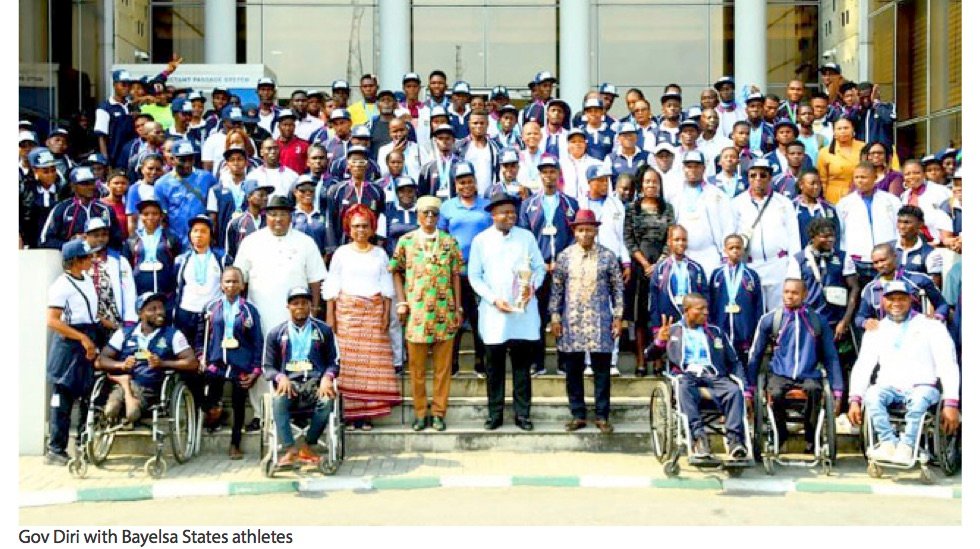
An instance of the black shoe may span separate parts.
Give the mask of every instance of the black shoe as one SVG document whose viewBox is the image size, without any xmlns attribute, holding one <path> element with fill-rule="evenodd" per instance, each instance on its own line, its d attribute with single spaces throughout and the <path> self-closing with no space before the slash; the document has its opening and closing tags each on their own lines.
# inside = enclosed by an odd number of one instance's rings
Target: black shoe
<svg viewBox="0 0 980 549">
<path fill-rule="evenodd" d="M 521 418 L 519 417 L 515 419 L 515 423 L 521 430 L 526 431 L 533 431 L 533 424 L 530 419 L 525 418 Z"/>
<path fill-rule="evenodd" d="M 67 464 L 70 460 L 70 458 L 66 452 L 54 452 L 49 450 L 44 457 L 44 463 L 47 465 L 63 466 Z"/>
<path fill-rule="evenodd" d="M 502 426 L 503 421 L 502 418 L 488 418 L 484 424 L 484 429 L 490 431 L 495 430 Z"/>
<path fill-rule="evenodd" d="M 427 426 L 426 418 L 417 418 L 412 425 L 412 430 L 416 432 L 424 431 Z"/>
<path fill-rule="evenodd" d="M 531 377 L 538 377 L 538 376 L 546 374 L 547 372 L 546 368 L 541 367 L 543 368 L 537 369 L 535 369 L 531 371 Z"/>
<path fill-rule="evenodd" d="M 257 417 L 252 419 L 250 423 L 245 426 L 245 432 L 258 432 L 261 428 L 261 420 Z"/>
<path fill-rule="evenodd" d="M 734 460 L 741 460 L 746 458 L 748 454 L 747 448 L 740 442 L 732 444 L 729 453 L 729 457 Z"/>
<path fill-rule="evenodd" d="M 815 456 L 815 449 L 816 451 L 815 444 L 812 442 L 807 442 L 805 446 L 805 449 L 804 453 L 809 454 L 814 454 Z"/>
<path fill-rule="evenodd" d="M 395 375 L 400 377 L 404 375 L 405 371 L 403 366 L 396 366 L 395 368 L 394 366 L 394 371 Z"/>
<path fill-rule="evenodd" d="M 444 418 L 438 416 L 434 416 L 431 421 L 431 425 L 433 429 L 440 432 L 445 431 L 447 427 Z"/>
</svg>

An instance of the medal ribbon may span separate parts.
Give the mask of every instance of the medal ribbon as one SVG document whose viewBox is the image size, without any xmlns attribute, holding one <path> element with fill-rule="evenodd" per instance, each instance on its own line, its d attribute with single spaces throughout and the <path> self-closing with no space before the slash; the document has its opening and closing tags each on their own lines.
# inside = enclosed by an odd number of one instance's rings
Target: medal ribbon
<svg viewBox="0 0 980 549">
<path fill-rule="evenodd" d="M 311 346 L 312 334 L 312 323 L 308 319 L 303 328 L 298 328 L 290 321 L 288 335 L 290 347 L 290 361 L 303 361 L 308 360 Z"/>
</svg>

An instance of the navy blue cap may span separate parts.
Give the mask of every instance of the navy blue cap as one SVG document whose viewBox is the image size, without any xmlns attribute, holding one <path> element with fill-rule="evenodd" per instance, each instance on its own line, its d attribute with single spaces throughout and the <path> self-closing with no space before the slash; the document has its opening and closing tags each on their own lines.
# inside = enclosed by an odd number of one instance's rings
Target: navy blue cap
<svg viewBox="0 0 980 549">
<path fill-rule="evenodd" d="M 776 131 L 782 127 L 789 127 L 793 129 L 795 135 L 799 135 L 799 130 L 795 123 L 791 120 L 787 118 L 783 118 L 775 121 L 773 127 L 774 131 Z"/>
<path fill-rule="evenodd" d="M 79 239 L 72 239 L 61 246 L 63 260 L 70 260 L 91 255 L 99 251 L 99 248 L 92 248 L 86 241 Z"/>
<path fill-rule="evenodd" d="M 84 228 L 85 232 L 88 233 L 103 229 L 108 230 L 108 225 L 104 219 L 100 217 L 90 217 L 86 222 Z"/>
<path fill-rule="evenodd" d="M 420 83 L 422 82 L 420 75 L 411 71 L 410 73 L 406 73 L 403 77 L 402 82 L 403 84 L 410 81 L 414 81 Z"/>
<path fill-rule="evenodd" d="M 586 176 L 588 180 L 598 179 L 606 177 L 610 177 L 612 174 L 610 170 L 605 166 L 601 164 L 590 166 L 586 171 Z"/>
<path fill-rule="evenodd" d="M 231 155 L 235 153 L 239 153 L 243 155 L 247 160 L 248 156 L 247 150 L 241 145 L 236 144 L 231 146 L 223 152 L 223 156 L 225 160 L 228 160 Z"/>
<path fill-rule="evenodd" d="M 141 212 L 145 207 L 152 206 L 157 206 L 162 212 L 163 210 L 161 203 L 157 200 L 155 198 L 151 193 L 148 197 L 141 200 L 137 203 L 137 211 Z"/>
<path fill-rule="evenodd" d="M 551 167 L 558 169 L 559 167 L 559 163 L 558 158 L 553 155 L 549 154 L 544 154 L 538 162 L 537 169 L 540 171 L 542 168 Z"/>
<path fill-rule="evenodd" d="M 329 119 L 330 121 L 341 120 L 351 120 L 350 112 L 345 109 L 340 108 L 336 108 L 331 111 Z"/>
<path fill-rule="evenodd" d="M 352 133 L 352 138 L 357 138 L 370 139 L 371 137 L 370 131 L 367 126 L 363 125 L 358 125 L 353 128 Z"/>
<path fill-rule="evenodd" d="M 141 312 L 145 305 L 154 301 L 159 301 L 165 304 L 167 299 L 165 294 L 157 292 L 144 292 L 137 297 L 136 300 L 135 305 L 137 312 Z"/>
<path fill-rule="evenodd" d="M 192 142 L 188 140 L 180 140 L 173 145 L 172 154 L 175 157 L 181 157 L 192 156 L 196 154 L 195 148 Z"/>
<path fill-rule="evenodd" d="M 636 125 L 628 121 L 619 123 L 617 134 L 620 135 L 628 133 L 637 133 L 637 129 Z"/>
<path fill-rule="evenodd" d="M 508 148 L 501 151 L 499 163 L 502 165 L 505 164 L 510 164 L 519 163 L 519 159 L 518 154 L 516 150 L 512 148 Z"/>
<path fill-rule="evenodd" d="M 120 69 L 118 70 L 112 71 L 112 77 L 113 83 L 122 82 L 126 82 L 131 83 L 135 81 L 135 80 L 130 74 L 127 70 Z"/>
<path fill-rule="evenodd" d="M 56 159 L 48 148 L 44 147 L 38 147 L 31 150 L 28 154 L 28 159 L 32 167 L 37 168 L 42 168 L 54 166 L 56 165 Z"/>
<path fill-rule="evenodd" d="M 430 111 L 430 120 L 438 116 L 447 117 L 449 116 L 447 111 L 444 106 L 439 105 L 435 105 L 437 106 L 432 107 Z"/>
<path fill-rule="evenodd" d="M 283 109 L 278 112 L 277 119 L 279 120 L 286 119 L 290 119 L 297 120 L 298 116 L 290 109 Z"/>
<path fill-rule="evenodd" d="M 273 185 L 263 184 L 254 179 L 246 179 L 242 185 L 242 190 L 247 199 L 252 193 L 263 189 L 270 193 L 274 192 L 275 188 Z"/>
<path fill-rule="evenodd" d="M 571 140 L 571 138 L 575 136 L 579 136 L 587 139 L 586 133 L 583 129 L 578 127 L 575 127 L 568 131 L 566 138 L 567 140 Z"/>
<path fill-rule="evenodd" d="M 192 91 L 187 95 L 187 101 L 205 101 L 204 95 L 199 91 Z"/>
<path fill-rule="evenodd" d="M 49 138 L 54 136 L 59 135 L 67 137 L 70 136 L 68 130 L 62 127 L 55 127 L 49 134 Z"/>
<path fill-rule="evenodd" d="M 215 94 L 222 93 L 226 95 L 229 95 L 229 91 L 227 87 L 221 86 L 217 86 L 213 88 L 212 93 L 212 98 Z"/>
<path fill-rule="evenodd" d="M 760 101 L 761 102 L 765 100 L 765 96 L 760 92 L 756 92 L 748 95 L 745 100 L 745 104 L 756 101 Z"/>
<path fill-rule="evenodd" d="M 433 137 L 437 136 L 441 134 L 447 133 L 450 135 L 454 135 L 454 131 L 451 125 L 447 124 L 439 124 L 432 132 Z"/>
<path fill-rule="evenodd" d="M 108 161 L 105 156 L 100 153 L 92 153 L 86 158 L 85 162 L 89 165 L 98 164 L 104 165 L 108 165 Z"/>
<path fill-rule="evenodd" d="M 407 176 L 400 176 L 395 179 L 395 188 L 398 189 L 405 187 L 416 187 L 416 183 L 411 177 Z"/>
<path fill-rule="evenodd" d="M 231 105 L 226 105 L 222 110 L 222 119 L 225 120 L 235 122 L 243 122 L 245 117 L 244 111 L 239 107 Z"/>
<path fill-rule="evenodd" d="M 395 98 L 395 95 L 393 91 L 389 89 L 382 89 L 377 93 L 376 98 L 379 99 L 384 96 L 389 96 L 387 97 Z"/>
<path fill-rule="evenodd" d="M 683 129 L 688 127 L 693 128 L 698 131 L 700 131 L 700 126 L 697 120 L 691 118 L 687 118 L 680 122 L 678 128 L 681 132 Z"/>
<path fill-rule="evenodd" d="M 720 91 L 720 89 L 724 84 L 729 84 L 735 87 L 735 79 L 731 76 L 723 76 L 714 82 L 713 86 L 715 90 Z"/>
<path fill-rule="evenodd" d="M 332 84 L 331 89 L 335 91 L 343 89 L 344 90 L 350 90 L 350 86 L 348 82 L 344 80 L 335 80 Z"/>
<path fill-rule="evenodd" d="M 366 158 L 370 158 L 370 156 L 368 148 L 363 146 L 357 145 L 353 145 L 348 148 L 346 155 L 347 158 L 354 154 L 361 154 Z"/>
<path fill-rule="evenodd" d="M 94 184 L 96 178 L 90 167 L 85 166 L 75 167 L 70 173 L 69 177 L 71 184 Z"/>
<path fill-rule="evenodd" d="M 213 224 L 211 219 L 208 215 L 204 214 L 200 214 L 195 216 L 188 220 L 188 233 L 192 230 L 195 225 L 200 224 L 205 224 L 213 235 Z"/>
<path fill-rule="evenodd" d="M 672 92 L 670 93 L 665 93 L 660 97 L 660 101 L 661 105 L 669 100 L 674 99 L 680 102 L 682 101 L 682 96 L 678 93 Z"/>
<path fill-rule="evenodd" d="M 758 168 L 767 170 L 770 174 L 773 172 L 773 166 L 769 162 L 769 161 L 763 158 L 755 158 L 752 162 L 748 169 L 750 170 L 753 169 Z"/>
<path fill-rule="evenodd" d="M 170 106 L 171 113 L 177 113 L 181 112 L 185 103 L 185 99 L 177 97 L 173 100 Z"/>
<path fill-rule="evenodd" d="M 616 86 L 610 83 L 602 83 L 599 87 L 599 92 L 603 94 L 609 94 L 615 97 L 619 97 Z"/>
<path fill-rule="evenodd" d="M 910 294 L 914 293 L 908 285 L 902 280 L 896 279 L 886 282 L 883 286 L 883 291 L 882 295 L 887 295 L 895 293 L 899 293 Z"/>
<path fill-rule="evenodd" d="M 540 71 L 536 73 L 532 81 L 528 85 L 529 88 L 532 88 L 537 85 L 547 81 L 554 82 L 558 81 L 550 71 Z"/>
<path fill-rule="evenodd" d="M 928 154 L 921 158 L 920 162 L 924 167 L 929 164 L 934 163 L 941 163 L 940 159 L 936 158 L 936 156 L 932 154 Z"/>
<path fill-rule="evenodd" d="M 516 116 L 519 112 L 516 106 L 510 104 L 506 104 L 499 107 L 498 111 L 501 116 L 506 113 L 512 113 Z"/>
<path fill-rule="evenodd" d="M 955 148 L 947 148 L 942 151 L 936 155 L 941 161 L 951 156 L 955 157 L 959 152 L 959 150 Z"/>
<path fill-rule="evenodd" d="M 302 297 L 312 300 L 312 294 L 308 286 L 297 286 L 289 289 L 287 296 L 287 303 L 290 303 L 294 299 Z"/>
<path fill-rule="evenodd" d="M 258 79 L 256 86 L 256 88 L 266 86 L 276 87 L 276 83 L 272 78 L 268 77 L 263 77 Z"/>
<path fill-rule="evenodd" d="M 839 64 L 832 62 L 827 62 L 820 66 L 818 72 L 822 74 L 826 72 L 832 72 L 838 74 L 842 74 L 841 66 Z"/>
<path fill-rule="evenodd" d="M 452 85 L 452 94 L 460 94 L 471 95 L 471 90 L 470 86 L 467 82 L 463 81 L 458 81 Z"/>
<path fill-rule="evenodd" d="M 496 86 L 491 90 L 490 98 L 500 97 L 501 96 L 505 97 L 509 97 L 509 92 L 507 88 L 503 86 Z"/>
</svg>

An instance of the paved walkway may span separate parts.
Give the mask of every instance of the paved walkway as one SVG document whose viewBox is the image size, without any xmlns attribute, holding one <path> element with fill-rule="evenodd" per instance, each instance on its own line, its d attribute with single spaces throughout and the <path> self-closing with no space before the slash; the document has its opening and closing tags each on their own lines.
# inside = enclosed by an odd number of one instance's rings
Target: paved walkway
<svg viewBox="0 0 980 549">
<path fill-rule="evenodd" d="M 334 477 L 324 477 L 312 468 L 278 473 L 274 479 L 265 479 L 255 455 L 236 462 L 214 454 L 201 455 L 181 466 L 168 459 L 169 468 L 163 479 L 155 480 L 143 473 L 144 457 L 111 457 L 102 468 L 90 467 L 86 479 L 75 479 L 62 467 L 46 466 L 41 457 L 23 457 L 19 459 L 20 507 L 87 501 L 135 500 L 212 495 L 264 493 L 464 487 L 552 486 L 612 488 L 641 487 L 698 489 L 738 493 L 784 493 L 791 492 L 852 493 L 953 498 L 961 498 L 961 476 L 945 477 L 936 469 L 937 484 L 925 487 L 919 480 L 918 470 L 904 471 L 886 470 L 883 479 L 869 478 L 861 456 L 843 456 L 830 476 L 820 474 L 818 468 L 778 467 L 774 476 L 767 476 L 761 466 L 745 471 L 741 478 L 730 478 L 722 471 L 698 471 L 687 466 L 682 458 L 680 478 L 666 478 L 659 463 L 649 455 L 592 453 L 546 453 L 465 452 L 461 453 L 415 454 L 348 457 Z"/>
</svg>

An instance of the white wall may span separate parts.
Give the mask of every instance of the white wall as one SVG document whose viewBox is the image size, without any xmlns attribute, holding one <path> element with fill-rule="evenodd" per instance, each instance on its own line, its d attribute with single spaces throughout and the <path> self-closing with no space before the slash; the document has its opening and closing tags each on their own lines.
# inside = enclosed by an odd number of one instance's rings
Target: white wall
<svg viewBox="0 0 980 549">
<path fill-rule="evenodd" d="M 47 411 L 46 363 L 51 337 L 46 324 L 48 287 L 62 271 L 60 252 L 53 250 L 18 250 L 17 255 L 19 275 L 19 304 L 17 328 L 19 332 L 19 355 L 18 359 L 19 387 L 18 397 L 19 401 L 19 455 L 42 455 L 44 448 Z"/>
</svg>

